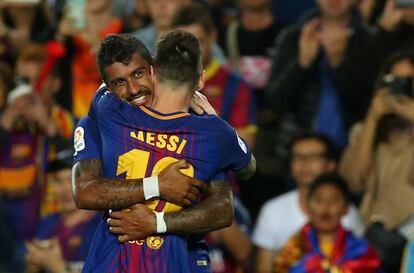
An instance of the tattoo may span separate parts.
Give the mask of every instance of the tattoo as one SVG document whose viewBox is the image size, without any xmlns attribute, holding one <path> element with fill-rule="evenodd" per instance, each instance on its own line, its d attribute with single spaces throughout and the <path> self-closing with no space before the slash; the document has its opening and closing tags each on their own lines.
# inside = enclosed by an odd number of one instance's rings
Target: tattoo
<svg viewBox="0 0 414 273">
<path fill-rule="evenodd" d="M 239 180 L 244 181 L 250 179 L 254 174 L 256 170 L 256 160 L 252 153 L 251 158 L 251 159 L 247 166 L 236 173 L 236 178 Z"/>
<path fill-rule="evenodd" d="M 74 177 L 72 183 L 73 192 L 78 208 L 89 209 L 94 209 L 98 210 L 103 209 L 121 209 L 129 207 L 134 204 L 142 202 L 145 200 L 143 192 L 142 179 L 116 179 L 104 178 L 102 175 L 102 165 L 100 160 L 94 159 L 90 159 L 86 160 L 81 160 L 73 166 Z"/>
<path fill-rule="evenodd" d="M 165 215 L 165 219 L 167 226 L 167 232 L 172 233 L 202 234 L 223 228 L 227 226 L 231 225 L 233 217 L 233 205 L 232 190 L 228 181 L 211 181 L 206 190 L 205 191 L 205 199 L 201 202 L 178 212 L 166 213 Z"/>
</svg>

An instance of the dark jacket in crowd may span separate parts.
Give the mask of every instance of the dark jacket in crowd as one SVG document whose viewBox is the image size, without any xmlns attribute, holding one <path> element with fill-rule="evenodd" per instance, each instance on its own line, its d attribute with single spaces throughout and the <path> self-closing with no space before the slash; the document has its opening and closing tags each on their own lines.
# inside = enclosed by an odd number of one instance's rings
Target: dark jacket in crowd
<svg viewBox="0 0 414 273">
<path fill-rule="evenodd" d="M 287 145 L 294 136 L 306 131 L 312 130 L 318 113 L 321 88 L 320 54 L 309 69 L 303 69 L 298 65 L 299 42 L 302 26 L 311 19 L 319 15 L 319 11 L 313 11 L 303 17 L 299 24 L 288 28 L 280 34 L 276 42 L 271 74 L 266 91 L 269 102 L 278 116 L 278 132 L 275 141 L 274 156 L 281 159 L 281 171 L 286 170 L 286 158 L 288 154 Z M 348 45 L 343 61 L 337 68 L 330 70 L 330 78 L 336 90 L 345 128 L 349 129 L 355 122 L 363 118 L 370 101 L 374 79 L 379 67 L 378 53 L 373 44 L 376 33 L 375 29 L 363 25 L 362 20 L 358 13 L 354 11 L 350 27 Z"/>
</svg>

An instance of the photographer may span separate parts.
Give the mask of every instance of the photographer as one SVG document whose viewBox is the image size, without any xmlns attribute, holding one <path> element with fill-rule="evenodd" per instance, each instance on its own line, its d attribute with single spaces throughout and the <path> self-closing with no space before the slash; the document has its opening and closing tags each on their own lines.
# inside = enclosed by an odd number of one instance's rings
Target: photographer
<svg viewBox="0 0 414 273">
<path fill-rule="evenodd" d="M 399 51 L 392 55 L 385 63 L 377 84 L 376 92 L 364 122 L 353 127 L 350 136 L 350 145 L 346 150 L 340 163 L 340 172 L 350 184 L 351 190 L 356 193 L 363 193 L 363 199 L 360 209 L 367 228 L 366 235 L 380 255 L 389 272 L 398 272 L 405 241 L 414 225 L 414 207 L 412 203 L 414 196 L 414 174 L 413 170 L 414 158 L 414 105 L 412 80 L 414 76 L 414 51 Z"/>
</svg>

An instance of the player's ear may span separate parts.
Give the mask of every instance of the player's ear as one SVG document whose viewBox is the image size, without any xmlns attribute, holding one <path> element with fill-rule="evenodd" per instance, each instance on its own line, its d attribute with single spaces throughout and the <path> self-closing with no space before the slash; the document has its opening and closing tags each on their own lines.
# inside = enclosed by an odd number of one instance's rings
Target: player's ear
<svg viewBox="0 0 414 273">
<path fill-rule="evenodd" d="M 204 88 L 205 84 L 205 70 L 202 70 L 202 74 L 201 72 L 197 85 L 197 89 L 196 87 L 197 90 L 202 90 Z"/>
</svg>

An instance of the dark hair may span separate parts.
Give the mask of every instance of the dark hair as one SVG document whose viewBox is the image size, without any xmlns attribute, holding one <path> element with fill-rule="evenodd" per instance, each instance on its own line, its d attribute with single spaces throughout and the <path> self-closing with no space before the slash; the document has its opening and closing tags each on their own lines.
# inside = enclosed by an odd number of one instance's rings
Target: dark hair
<svg viewBox="0 0 414 273">
<path fill-rule="evenodd" d="M 387 140 L 390 133 L 396 131 L 410 130 L 411 126 L 411 122 L 405 118 L 397 114 L 393 113 L 387 113 L 382 116 L 378 121 L 375 137 L 375 146 L 380 142 Z M 384 62 L 382 66 L 381 70 L 375 82 L 374 89 L 375 91 L 380 89 L 383 85 L 382 80 L 384 76 L 390 73 L 394 65 L 400 61 L 407 60 L 414 66 L 414 50 L 410 49 L 405 49 L 396 51 L 389 56 Z"/>
<path fill-rule="evenodd" d="M 290 154 L 292 154 L 293 147 L 298 143 L 302 141 L 311 140 L 313 140 L 317 141 L 323 145 L 325 149 L 325 157 L 330 160 L 337 160 L 337 154 L 335 150 L 332 142 L 329 137 L 323 134 L 315 133 L 304 133 L 294 138 L 293 139 L 290 144 Z"/>
<path fill-rule="evenodd" d="M 312 183 L 309 188 L 308 194 L 308 198 L 310 199 L 316 190 L 320 188 L 321 186 L 326 185 L 331 185 L 335 187 L 340 191 L 343 196 L 345 201 L 350 204 L 351 196 L 348 186 L 346 182 L 342 177 L 335 173 L 326 173 L 328 174 L 323 174 L 316 178 Z"/>
<path fill-rule="evenodd" d="M 190 25 L 195 24 L 201 25 L 206 33 L 211 34 L 215 29 L 214 22 L 211 14 L 209 9 L 203 5 L 198 3 L 194 3 L 192 4 L 186 5 L 177 11 L 172 20 L 172 27 L 175 28 L 181 26 L 186 26 Z"/>
<path fill-rule="evenodd" d="M 107 84 L 107 80 L 105 72 L 105 68 L 115 62 L 119 62 L 124 64 L 128 64 L 130 62 L 133 55 L 136 54 L 140 55 L 150 66 L 154 62 L 150 53 L 146 47 L 141 41 L 130 35 L 126 34 L 109 34 L 106 38 L 102 40 L 100 47 L 97 53 L 97 66 L 102 79 Z"/>
<path fill-rule="evenodd" d="M 179 30 L 175 30 L 164 35 L 158 40 L 156 48 L 156 55 L 154 60 L 154 64 L 157 78 L 162 82 L 168 82 L 175 87 L 184 85 L 188 85 L 189 88 L 194 88 L 196 85 L 202 71 L 202 65 L 200 45 L 196 37 L 190 33 Z"/>
</svg>

